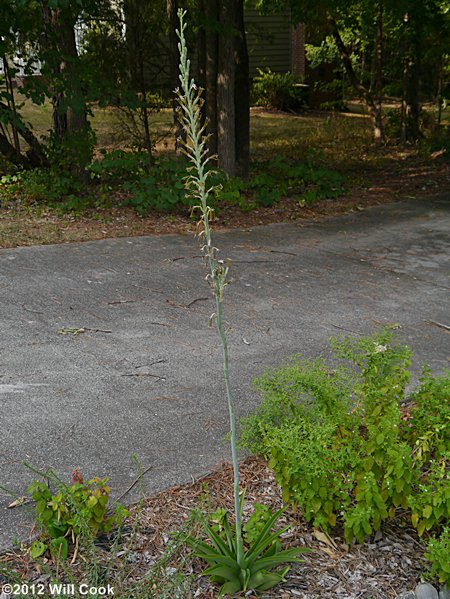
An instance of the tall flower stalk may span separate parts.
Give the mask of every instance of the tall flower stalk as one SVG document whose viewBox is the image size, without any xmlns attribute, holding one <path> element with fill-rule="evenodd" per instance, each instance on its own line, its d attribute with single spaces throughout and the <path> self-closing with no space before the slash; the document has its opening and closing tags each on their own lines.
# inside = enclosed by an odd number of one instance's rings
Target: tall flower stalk
<svg viewBox="0 0 450 599">
<path fill-rule="evenodd" d="M 209 204 L 210 197 L 214 190 L 208 183 L 209 174 L 208 163 L 210 159 L 201 111 L 203 101 L 194 80 L 190 75 L 190 61 L 187 56 L 187 47 L 185 37 L 186 24 L 184 20 L 186 11 L 180 9 L 178 13 L 180 28 L 177 32 L 180 41 L 178 45 L 180 56 L 180 87 L 176 90 L 180 111 L 180 120 L 186 136 L 186 140 L 180 140 L 183 150 L 191 163 L 186 181 L 186 186 L 190 194 L 198 203 L 193 209 L 199 211 L 198 236 L 204 240 L 202 251 L 209 268 L 208 279 L 212 287 L 215 304 L 215 312 L 212 317 L 215 321 L 222 345 L 223 355 L 223 368 L 231 434 L 231 448 L 234 477 L 234 504 L 236 524 L 236 556 L 239 566 L 243 565 L 242 512 L 240 501 L 236 423 L 235 405 L 230 378 L 228 341 L 223 319 L 223 300 L 224 290 L 228 282 L 229 263 L 217 258 L 218 250 L 213 244 L 210 224 L 213 216 L 213 211 Z"/>
</svg>

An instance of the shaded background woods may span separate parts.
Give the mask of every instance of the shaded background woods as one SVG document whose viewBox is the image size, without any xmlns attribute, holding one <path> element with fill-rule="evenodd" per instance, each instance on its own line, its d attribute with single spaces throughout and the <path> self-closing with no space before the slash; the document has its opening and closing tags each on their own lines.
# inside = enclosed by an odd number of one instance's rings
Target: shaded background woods
<svg viewBox="0 0 450 599">
<path fill-rule="evenodd" d="M 290 194 L 303 203 L 342 193 L 342 184 L 323 170 L 331 165 L 317 149 L 279 155 L 275 147 L 268 153 L 289 163 L 264 165 L 254 146 L 251 159 L 250 105 L 309 117 L 308 108 L 365 114 L 371 123 L 373 142 L 380 147 L 400 143 L 445 154 L 449 143 L 446 123 L 449 71 L 450 1 L 434 0 L 419 4 L 411 0 L 343 3 L 337 0 L 299 1 L 190 0 L 182 5 L 189 12 L 189 46 L 195 79 L 204 90 L 203 116 L 207 124 L 211 154 L 218 156 L 219 175 L 225 188 L 220 201 L 231 201 L 249 210 L 257 204 L 267 206 Z M 172 91 L 178 84 L 178 52 L 175 31 L 180 0 L 141 1 L 45 0 L 39 2 L 7 0 L 0 6 L 0 167 L 3 177 L 0 189 L 0 201 L 24 199 L 30 204 L 43 198 L 42 182 L 50 168 L 54 176 L 45 200 L 79 208 L 104 202 L 108 192 L 120 189 L 122 200 L 130 201 L 142 214 L 149 208 L 171 210 L 186 203 L 181 188 L 176 187 L 177 174 L 183 167 L 162 158 L 161 150 L 173 150 L 179 133 Z M 112 135 L 122 134 L 122 142 L 115 145 L 99 143 L 102 127 Z M 173 109 L 173 125 L 169 126 L 169 109 Z M 164 115 L 164 128 L 154 124 Z M 281 186 L 280 176 L 288 179 L 287 187 Z M 271 188 L 283 187 L 271 195 Z M 268 140 L 275 135 L 265 131 Z"/>
</svg>

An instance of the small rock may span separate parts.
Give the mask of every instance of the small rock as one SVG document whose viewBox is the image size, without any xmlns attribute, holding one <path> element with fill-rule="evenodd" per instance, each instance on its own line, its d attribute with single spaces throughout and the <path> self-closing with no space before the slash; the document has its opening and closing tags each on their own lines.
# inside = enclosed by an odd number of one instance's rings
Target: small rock
<svg viewBox="0 0 450 599">
<path fill-rule="evenodd" d="M 442 588 L 439 593 L 439 599 L 450 599 L 450 588 L 447 586 L 446 586 Z"/>
<path fill-rule="evenodd" d="M 383 535 L 380 529 L 378 530 L 377 530 L 374 537 L 374 541 L 376 542 L 380 541 L 383 537 Z"/>
<path fill-rule="evenodd" d="M 403 592 L 399 595 L 398 595 L 396 599 L 417 599 L 417 598 L 416 594 L 412 591 L 405 591 L 407 592 Z"/>
<path fill-rule="evenodd" d="M 434 586 L 428 583 L 423 583 L 425 584 L 420 584 L 416 587 L 415 591 L 417 599 L 439 599 L 438 593 Z"/>
</svg>

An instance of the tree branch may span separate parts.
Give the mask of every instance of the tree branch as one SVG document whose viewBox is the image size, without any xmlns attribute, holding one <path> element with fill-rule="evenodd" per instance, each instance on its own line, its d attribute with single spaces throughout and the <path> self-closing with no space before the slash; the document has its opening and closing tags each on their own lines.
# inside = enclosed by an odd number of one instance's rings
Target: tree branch
<svg viewBox="0 0 450 599">
<path fill-rule="evenodd" d="M 331 27 L 331 31 L 345 68 L 347 74 L 351 83 L 360 96 L 366 103 L 371 113 L 374 114 L 376 110 L 374 99 L 369 91 L 358 78 L 355 72 L 350 58 L 350 54 L 341 37 L 335 18 L 331 16 L 328 16 L 328 21 Z"/>
</svg>

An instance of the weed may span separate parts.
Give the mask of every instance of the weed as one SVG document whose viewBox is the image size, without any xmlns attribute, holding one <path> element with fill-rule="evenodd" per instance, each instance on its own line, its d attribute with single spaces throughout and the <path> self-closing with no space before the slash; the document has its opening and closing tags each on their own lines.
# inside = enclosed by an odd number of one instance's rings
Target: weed
<svg viewBox="0 0 450 599">
<path fill-rule="evenodd" d="M 43 535 L 40 540 L 34 541 L 30 548 L 30 556 L 37 559 L 49 549 L 51 554 L 59 559 L 67 559 L 70 541 L 78 547 L 79 537 L 83 535 L 94 538 L 101 532 L 110 532 L 114 525 L 120 527 L 128 513 L 122 506 L 116 506 L 114 516 L 106 516 L 110 490 L 107 484 L 107 479 L 95 478 L 85 483 L 78 468 L 73 473 L 71 485 L 67 485 L 57 477 L 53 471 L 48 471 L 43 475 L 44 481 L 35 480 L 30 486 L 28 491 L 35 502 L 35 511 L 38 524 L 42 531 Z M 49 481 L 57 484 L 57 493 L 53 495 L 49 488 Z"/>
</svg>

